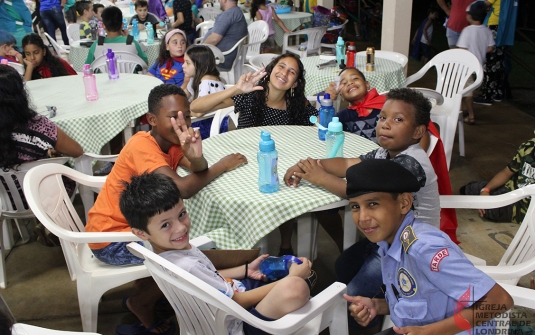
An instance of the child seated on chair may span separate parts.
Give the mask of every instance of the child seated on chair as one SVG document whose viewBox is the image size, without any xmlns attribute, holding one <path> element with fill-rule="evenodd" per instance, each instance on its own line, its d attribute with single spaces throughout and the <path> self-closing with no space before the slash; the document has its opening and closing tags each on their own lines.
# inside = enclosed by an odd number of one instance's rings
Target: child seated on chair
<svg viewBox="0 0 535 335">
<path fill-rule="evenodd" d="M 267 282 L 265 276 L 259 271 L 260 263 L 269 255 L 262 255 L 250 263 L 233 268 L 216 270 L 211 261 L 196 247 L 188 242 L 191 223 L 176 183 L 168 176 L 156 173 L 145 174 L 131 178 L 130 183 L 124 183 L 125 188 L 120 197 L 120 208 L 135 235 L 145 241 L 149 241 L 154 252 L 192 274 L 215 288 L 236 302 L 255 316 L 263 320 L 270 321 L 278 319 L 304 306 L 309 299 L 310 292 L 308 278 L 316 278 L 311 271 L 311 262 L 305 258 L 300 258 L 303 264 L 292 263 L 287 276 L 275 282 Z M 234 318 L 229 324 L 228 329 L 229 334 L 241 333 L 242 327 L 245 334 L 268 334 L 263 331 Z"/>
<path fill-rule="evenodd" d="M 76 13 L 80 16 L 80 20 L 79 29 L 80 39 L 88 39 L 92 38 L 91 31 L 91 27 L 89 22 L 93 16 L 93 13 L 91 7 L 92 3 L 89 1 L 77 1 L 75 7 L 76 5 Z"/>
<path fill-rule="evenodd" d="M 223 158 L 209 168 L 202 152 L 202 145 L 199 133 L 190 128 L 191 119 L 186 95 L 180 87 L 167 84 L 162 84 L 152 89 L 149 95 L 147 119 L 152 128 L 150 132 L 139 131 L 130 139 L 121 151 L 93 207 L 88 213 L 87 232 L 123 232 L 131 230 L 119 207 L 119 198 L 122 188 L 121 181 L 129 181 L 131 177 L 145 172 L 169 175 L 182 191 L 182 197 L 188 198 L 194 195 L 216 177 L 247 162 L 246 158 L 240 154 L 232 154 Z M 145 327 L 149 328 L 159 323 L 154 314 L 154 306 L 161 294 L 153 280 L 143 279 L 137 283 L 138 292 L 125 300 L 125 304 L 140 320 Z M 90 243 L 89 246 L 97 259 L 112 265 L 140 264 L 142 260 L 131 254 L 126 248 L 127 243 L 116 242 L 112 243 Z M 176 172 L 178 165 L 193 172 L 185 177 L 179 176 Z"/>
<path fill-rule="evenodd" d="M 510 295 L 490 277 L 475 267 L 466 257 L 461 249 L 445 234 L 434 227 L 416 218 L 412 209 L 413 196 L 422 185 L 412 173 L 400 165 L 388 160 L 371 159 L 351 167 L 346 171 L 347 181 L 346 190 L 355 224 L 360 231 L 371 241 L 378 244 L 383 281 L 373 283 L 377 292 L 385 291 L 385 298 L 343 295 L 349 303 L 350 315 L 362 326 L 367 326 L 378 315 L 389 315 L 395 326 L 394 331 L 398 334 L 455 334 L 472 330 L 472 334 L 495 334 L 496 323 L 493 319 L 513 307 L 514 303 Z"/>
<path fill-rule="evenodd" d="M 148 2 L 145 0 L 136 0 L 135 3 L 135 10 L 136 14 L 130 19 L 129 26 L 131 26 L 134 19 L 138 20 L 138 26 L 140 30 L 145 30 L 145 22 L 153 25 L 154 38 L 156 36 L 156 29 L 160 28 L 158 24 L 160 20 L 157 16 L 149 11 L 148 6 Z"/>
<path fill-rule="evenodd" d="M 94 3 L 92 9 L 93 11 L 93 15 L 90 21 L 92 21 L 94 22 L 89 24 L 92 25 L 90 26 L 97 27 L 98 21 L 102 21 L 102 13 L 105 8 L 105 6 L 99 3 Z"/>
<path fill-rule="evenodd" d="M 421 187 L 414 195 L 415 216 L 422 220 L 439 228 L 440 224 L 440 205 L 437 181 L 437 177 L 426 153 L 420 146 L 419 142 L 427 130 L 430 119 L 431 104 L 420 92 L 405 88 L 390 90 L 386 95 L 386 101 L 379 114 L 376 128 L 377 138 L 381 147 L 357 158 L 305 159 L 300 161 L 286 172 L 284 180 L 288 186 L 297 186 L 302 178 L 314 185 L 320 186 L 342 198 L 346 198 L 346 182 L 344 178 L 349 167 L 371 159 L 388 159 L 400 164 L 415 175 Z M 372 297 L 378 293 L 372 283 L 381 282 L 381 267 L 376 244 L 366 239 L 362 239 L 350 248 L 346 249 L 338 259 L 335 266 L 337 280 L 348 284 L 348 294 Z"/>
<path fill-rule="evenodd" d="M 99 37 L 99 41 L 92 44 L 90 48 L 86 59 L 85 64 L 90 64 L 101 54 L 95 55 L 95 50 L 99 44 L 110 44 L 114 43 L 127 44 L 134 44 L 137 55 L 147 63 L 148 63 L 148 59 L 145 53 L 141 48 L 137 41 L 133 40 L 133 37 L 129 36 L 124 36 L 122 28 L 123 26 L 122 18 L 123 18 L 121 10 L 117 7 L 112 6 L 104 9 L 102 13 L 102 25 L 108 35 L 104 38 Z"/>
<path fill-rule="evenodd" d="M 8 32 L 4 30 L 0 30 L 0 60 L 6 59 L 10 62 L 20 63 L 23 64 L 23 57 L 14 47 L 16 43 L 16 39 L 13 35 Z"/>
</svg>

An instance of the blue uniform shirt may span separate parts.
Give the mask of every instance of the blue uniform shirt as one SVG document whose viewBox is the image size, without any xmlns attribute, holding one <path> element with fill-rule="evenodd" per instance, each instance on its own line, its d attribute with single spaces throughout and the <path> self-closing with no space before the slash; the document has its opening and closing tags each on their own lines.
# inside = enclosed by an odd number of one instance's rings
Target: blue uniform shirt
<svg viewBox="0 0 535 335">
<path fill-rule="evenodd" d="M 447 318 L 453 315 L 455 310 L 461 310 L 470 306 L 481 298 L 496 284 L 494 280 L 476 268 L 464 255 L 460 248 L 444 233 L 432 226 L 414 218 L 413 212 L 409 211 L 397 232 L 391 246 L 385 241 L 378 242 L 381 261 L 383 280 L 386 287 L 386 300 L 389 306 L 391 320 L 398 327 L 427 325 Z M 490 321 L 476 329 L 493 329 L 494 322 Z M 485 332 L 475 332 L 481 335 Z"/>
</svg>

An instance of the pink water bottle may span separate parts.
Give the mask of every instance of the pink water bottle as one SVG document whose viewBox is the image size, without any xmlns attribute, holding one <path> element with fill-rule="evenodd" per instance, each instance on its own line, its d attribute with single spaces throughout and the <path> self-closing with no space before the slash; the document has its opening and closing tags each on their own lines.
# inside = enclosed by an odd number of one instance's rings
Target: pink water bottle
<svg viewBox="0 0 535 335">
<path fill-rule="evenodd" d="M 84 64 L 83 68 L 83 72 L 84 74 L 83 78 L 85 89 L 86 99 L 89 101 L 94 101 L 98 99 L 98 93 L 96 85 L 96 77 L 90 67 L 90 64 Z"/>
<path fill-rule="evenodd" d="M 354 42 L 349 42 L 349 45 L 347 46 L 346 57 L 346 67 L 355 67 L 356 45 L 355 47 Z"/>
</svg>

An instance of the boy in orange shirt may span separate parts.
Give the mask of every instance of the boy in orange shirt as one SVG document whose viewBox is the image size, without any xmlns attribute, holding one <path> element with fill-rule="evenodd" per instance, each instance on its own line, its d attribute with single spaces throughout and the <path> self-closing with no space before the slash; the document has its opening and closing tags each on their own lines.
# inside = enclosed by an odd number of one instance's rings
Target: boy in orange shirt
<svg viewBox="0 0 535 335">
<path fill-rule="evenodd" d="M 139 132 L 132 137 L 122 150 L 97 199 L 94 206 L 89 212 L 86 232 L 123 232 L 131 230 L 119 207 L 119 198 L 123 188 L 123 181 L 129 182 L 132 176 L 152 172 L 165 174 L 174 180 L 184 198 L 190 198 L 211 181 L 223 173 L 231 170 L 247 162 L 246 158 L 240 154 L 230 154 L 209 168 L 206 160 L 203 156 L 200 134 L 189 127 L 191 123 L 188 99 L 182 89 L 173 85 L 163 84 L 152 89 L 149 95 L 147 119 L 152 128 L 150 132 Z M 152 278 L 145 278 L 136 282 L 138 292 L 126 299 L 123 303 L 141 320 L 142 326 L 131 326 L 137 328 L 141 327 L 157 329 L 160 334 L 172 333 L 173 329 L 167 323 L 157 319 L 154 313 L 154 305 L 163 295 Z M 92 243 L 88 245 L 99 260 L 112 265 L 141 264 L 142 260 L 131 254 L 126 248 L 127 243 L 116 242 L 112 243 Z M 182 178 L 175 173 L 178 165 L 192 171 L 190 175 Z"/>
</svg>

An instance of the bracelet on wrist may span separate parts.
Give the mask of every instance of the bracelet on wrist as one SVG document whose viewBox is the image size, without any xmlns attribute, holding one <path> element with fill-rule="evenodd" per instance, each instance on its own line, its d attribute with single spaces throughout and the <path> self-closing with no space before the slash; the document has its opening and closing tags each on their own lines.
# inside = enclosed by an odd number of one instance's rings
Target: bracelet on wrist
<svg viewBox="0 0 535 335">
<path fill-rule="evenodd" d="M 484 192 L 491 194 L 490 193 L 490 189 L 486 187 L 485 187 L 480 190 L 480 194 Z"/>
</svg>

